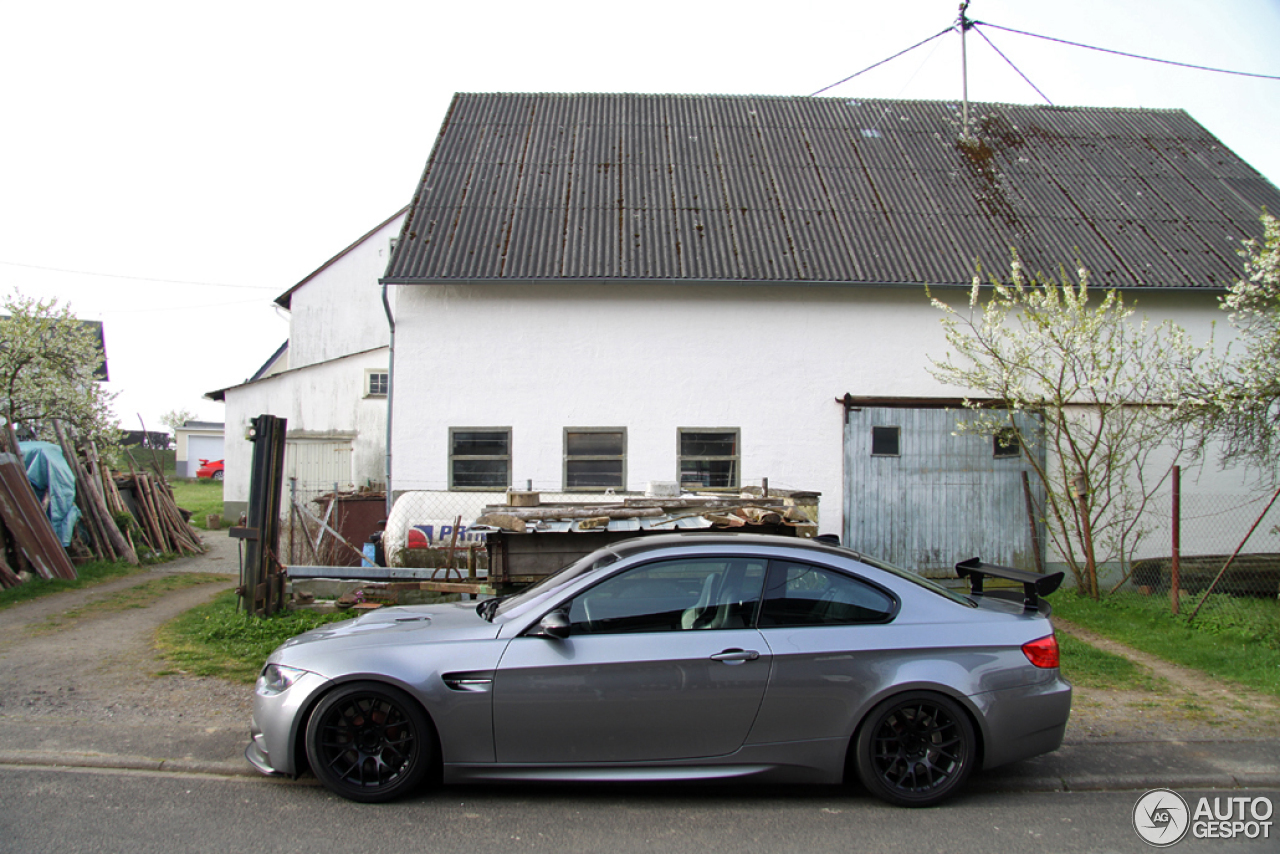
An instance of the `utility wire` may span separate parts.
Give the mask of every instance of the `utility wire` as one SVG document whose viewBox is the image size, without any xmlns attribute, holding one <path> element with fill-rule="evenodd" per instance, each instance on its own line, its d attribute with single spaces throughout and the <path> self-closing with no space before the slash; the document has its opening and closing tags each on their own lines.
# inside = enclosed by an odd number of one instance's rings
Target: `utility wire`
<svg viewBox="0 0 1280 854">
<path fill-rule="evenodd" d="M 954 30 L 953 25 L 928 38 L 889 57 L 863 69 L 841 80 L 820 89 L 810 94 L 809 97 L 813 97 L 851 80 L 875 68 L 885 64 Z"/>
<path fill-rule="evenodd" d="M 81 275 L 160 283 L 261 290 L 278 290 L 271 286 L 259 286 L 206 282 L 151 278 L 68 269 L 4 261 L 0 261 L 1 265 Z"/>
<path fill-rule="evenodd" d="M 1224 69 L 1152 57 L 1084 44 L 1063 39 L 1041 35 L 985 22 L 973 21 L 974 26 L 980 25 L 1053 42 L 1120 56 L 1204 71 L 1264 79 L 1280 80 L 1280 76 Z"/>
<path fill-rule="evenodd" d="M 1033 89 L 1052 107 L 1053 103 L 1025 74 L 998 48 L 982 30 L 978 28 L 976 21 L 973 27 L 972 27 L 1007 64 Z"/>
</svg>

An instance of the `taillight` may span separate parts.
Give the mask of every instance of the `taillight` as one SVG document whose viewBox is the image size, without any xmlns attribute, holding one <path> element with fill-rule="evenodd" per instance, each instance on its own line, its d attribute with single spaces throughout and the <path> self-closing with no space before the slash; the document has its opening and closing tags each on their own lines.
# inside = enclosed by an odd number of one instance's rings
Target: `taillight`
<svg viewBox="0 0 1280 854">
<path fill-rule="evenodd" d="M 1022 650 L 1028 659 L 1034 666 L 1042 668 L 1058 668 L 1060 664 L 1059 647 L 1054 634 L 1027 643 L 1022 646 Z"/>
</svg>

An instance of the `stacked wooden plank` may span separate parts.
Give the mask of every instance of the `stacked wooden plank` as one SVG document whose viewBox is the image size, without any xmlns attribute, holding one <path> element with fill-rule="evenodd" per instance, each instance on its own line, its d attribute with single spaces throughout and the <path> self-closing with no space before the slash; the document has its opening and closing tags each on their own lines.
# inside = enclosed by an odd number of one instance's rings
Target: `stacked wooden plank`
<svg viewBox="0 0 1280 854">
<path fill-rule="evenodd" d="M 85 452 L 83 461 L 60 424 L 55 421 L 55 428 L 64 458 L 74 474 L 76 485 L 76 502 L 81 511 L 81 526 L 88 531 L 88 544 L 96 558 L 102 560 L 124 560 L 134 565 L 139 563 L 136 551 L 116 520 L 109 499 L 114 491 L 107 482 L 105 467 L 100 465 L 96 448 L 91 441 L 83 444 Z"/>
<path fill-rule="evenodd" d="M 18 558 L 44 579 L 76 579 L 76 571 L 54 531 L 29 482 L 25 466 L 18 456 L 0 453 L 0 518 L 8 537 L 12 537 Z M 0 586 L 11 587 L 21 583 L 21 579 L 5 558 L 4 534 L 0 533 Z"/>
<path fill-rule="evenodd" d="M 197 531 L 191 526 L 178 507 L 168 484 L 164 479 L 148 472 L 133 472 L 128 475 L 116 474 L 112 489 L 121 511 L 131 512 L 138 524 L 139 537 L 146 548 L 153 553 L 167 552 L 182 555 L 192 555 L 202 553 L 206 550 Z M 121 490 L 131 491 L 134 507 L 128 508 L 120 494 Z"/>
</svg>

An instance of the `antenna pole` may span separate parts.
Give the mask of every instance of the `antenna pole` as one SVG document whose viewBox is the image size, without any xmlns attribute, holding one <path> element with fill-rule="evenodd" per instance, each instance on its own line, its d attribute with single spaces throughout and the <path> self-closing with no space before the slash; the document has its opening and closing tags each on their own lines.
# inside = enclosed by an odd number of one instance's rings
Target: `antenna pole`
<svg viewBox="0 0 1280 854">
<path fill-rule="evenodd" d="M 961 34 L 962 86 L 963 107 L 962 112 L 962 139 L 969 139 L 969 112 L 967 76 L 966 34 L 972 23 L 967 17 L 966 13 L 970 0 L 962 0 L 959 9 L 958 23 Z"/>
</svg>

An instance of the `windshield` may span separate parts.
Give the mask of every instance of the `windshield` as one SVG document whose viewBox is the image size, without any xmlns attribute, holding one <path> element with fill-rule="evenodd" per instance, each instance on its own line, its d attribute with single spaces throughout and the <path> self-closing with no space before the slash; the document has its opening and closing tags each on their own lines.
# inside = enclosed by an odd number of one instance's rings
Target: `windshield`
<svg viewBox="0 0 1280 854">
<path fill-rule="evenodd" d="M 975 603 L 968 598 L 959 594 L 954 591 L 918 574 L 901 568 L 882 560 L 864 555 L 858 555 L 859 560 L 869 565 L 890 573 L 898 577 L 911 582 L 963 605 L 970 607 L 976 607 Z"/>
<path fill-rule="evenodd" d="M 541 601 L 544 597 L 570 583 L 582 575 L 597 568 L 609 565 L 619 559 L 617 555 L 611 552 L 593 552 L 576 562 L 543 579 L 535 584 L 516 593 L 496 599 L 483 601 L 476 611 L 483 617 L 491 621 L 498 615 L 507 616 L 517 614 L 532 603 Z"/>
</svg>

